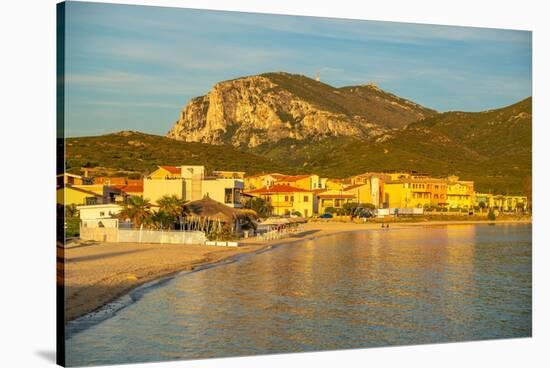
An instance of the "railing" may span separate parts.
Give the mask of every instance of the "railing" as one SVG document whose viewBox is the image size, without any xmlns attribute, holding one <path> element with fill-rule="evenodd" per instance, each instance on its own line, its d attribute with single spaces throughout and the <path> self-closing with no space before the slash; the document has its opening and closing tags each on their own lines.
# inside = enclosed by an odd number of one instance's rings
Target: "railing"
<svg viewBox="0 0 550 368">
<path fill-rule="evenodd" d="M 289 236 L 293 234 L 301 232 L 303 230 L 303 226 L 299 225 L 301 226 L 296 226 L 279 230 L 274 230 L 266 232 L 267 233 L 260 234 L 257 236 L 258 240 L 264 241 L 275 240 L 281 239 Z"/>
</svg>

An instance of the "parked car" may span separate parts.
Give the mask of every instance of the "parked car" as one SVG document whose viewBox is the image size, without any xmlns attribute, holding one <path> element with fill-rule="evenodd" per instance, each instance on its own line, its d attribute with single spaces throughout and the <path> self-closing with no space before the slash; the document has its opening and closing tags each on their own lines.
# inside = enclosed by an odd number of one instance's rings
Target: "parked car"
<svg viewBox="0 0 550 368">
<path fill-rule="evenodd" d="M 374 217 L 374 215 L 372 211 L 363 211 L 357 216 L 360 218 L 369 218 Z"/>
<path fill-rule="evenodd" d="M 320 214 L 319 218 L 328 219 L 333 218 L 333 215 L 329 213 L 325 213 L 321 215 Z"/>
</svg>

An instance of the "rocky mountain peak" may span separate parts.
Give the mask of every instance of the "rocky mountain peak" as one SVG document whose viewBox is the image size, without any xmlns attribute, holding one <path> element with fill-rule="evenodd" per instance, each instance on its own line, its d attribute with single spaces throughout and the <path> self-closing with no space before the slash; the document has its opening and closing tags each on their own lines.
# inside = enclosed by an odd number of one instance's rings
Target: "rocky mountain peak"
<svg viewBox="0 0 550 368">
<path fill-rule="evenodd" d="M 185 107 L 167 136 L 178 140 L 216 144 L 230 144 L 236 147 L 254 147 L 266 144 L 275 144 L 283 139 L 304 140 L 318 140 L 328 137 L 367 137 L 377 136 L 392 128 L 399 127 L 429 115 L 433 111 L 385 92 L 373 85 L 337 88 L 304 76 L 278 72 L 245 77 L 216 83 L 206 95 L 194 98 Z"/>
</svg>

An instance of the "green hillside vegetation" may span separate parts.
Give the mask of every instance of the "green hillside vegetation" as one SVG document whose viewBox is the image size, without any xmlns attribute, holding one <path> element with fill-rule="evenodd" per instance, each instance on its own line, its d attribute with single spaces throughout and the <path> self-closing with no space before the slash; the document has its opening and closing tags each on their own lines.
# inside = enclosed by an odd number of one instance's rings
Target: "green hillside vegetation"
<svg viewBox="0 0 550 368">
<path fill-rule="evenodd" d="M 251 173 L 271 171 L 289 171 L 287 166 L 252 153 L 240 151 L 230 146 L 220 146 L 189 142 L 178 141 L 164 137 L 137 132 L 121 132 L 107 135 L 72 138 L 66 138 L 66 167 L 68 172 L 75 173 L 82 173 L 82 168 L 102 168 L 102 171 L 109 173 L 120 172 L 129 172 L 141 174 L 146 174 L 154 170 L 159 165 L 205 165 L 207 170 L 226 170 L 245 171 Z"/>
<path fill-rule="evenodd" d="M 515 104 L 504 108 L 480 112 L 448 112 L 435 115 L 411 124 L 412 127 L 427 127 L 436 132 L 443 134 L 467 147 L 489 157 L 495 157 L 501 155 L 522 155 L 531 152 L 532 140 L 532 99 L 530 97 Z"/>
<path fill-rule="evenodd" d="M 531 98 L 511 106 L 487 112 L 473 113 L 454 112 L 438 114 L 410 125 L 404 129 L 394 130 L 384 136 L 371 140 L 362 140 L 350 138 L 331 138 L 316 142 L 303 142 L 292 140 L 281 141 L 275 146 L 262 145 L 252 151 L 277 161 L 282 160 L 304 172 L 316 173 L 322 176 L 342 178 L 368 171 L 415 171 L 436 176 L 458 175 L 465 180 L 475 180 L 476 191 L 509 194 L 525 194 L 526 178 L 531 177 Z"/>
</svg>

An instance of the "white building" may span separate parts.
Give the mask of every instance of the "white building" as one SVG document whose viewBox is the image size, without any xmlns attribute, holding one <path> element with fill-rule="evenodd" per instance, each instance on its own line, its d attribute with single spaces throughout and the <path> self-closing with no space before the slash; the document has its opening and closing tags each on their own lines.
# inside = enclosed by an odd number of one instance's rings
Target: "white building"
<svg viewBox="0 0 550 368">
<path fill-rule="evenodd" d="M 118 227 L 118 219 L 115 217 L 122 211 L 122 206 L 115 204 L 100 204 L 96 205 L 77 206 L 76 208 L 79 212 L 81 222 L 81 226 L 86 227 Z"/>
</svg>

